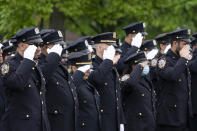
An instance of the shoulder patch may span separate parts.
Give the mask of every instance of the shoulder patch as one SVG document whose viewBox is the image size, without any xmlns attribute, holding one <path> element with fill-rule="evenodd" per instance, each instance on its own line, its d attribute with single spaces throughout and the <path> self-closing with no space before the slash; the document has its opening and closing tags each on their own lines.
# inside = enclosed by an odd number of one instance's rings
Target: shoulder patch
<svg viewBox="0 0 197 131">
<path fill-rule="evenodd" d="M 0 68 L 1 68 L 1 74 L 4 75 L 8 73 L 9 71 L 9 63 L 3 63 Z"/>
<path fill-rule="evenodd" d="M 157 58 L 153 58 L 155 59 L 152 59 L 150 64 L 152 67 L 156 67 L 158 63 L 158 59 Z"/>
<path fill-rule="evenodd" d="M 164 68 L 166 64 L 166 60 L 167 59 L 163 58 L 159 60 L 158 63 L 158 67 L 162 69 L 163 68 Z"/>
</svg>

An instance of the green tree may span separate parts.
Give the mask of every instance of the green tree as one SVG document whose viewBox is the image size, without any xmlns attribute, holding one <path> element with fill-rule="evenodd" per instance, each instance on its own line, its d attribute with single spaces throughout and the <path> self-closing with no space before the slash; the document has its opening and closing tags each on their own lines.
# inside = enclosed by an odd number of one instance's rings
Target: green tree
<svg viewBox="0 0 197 131">
<path fill-rule="evenodd" d="M 149 33 L 148 38 L 153 38 L 160 33 L 169 32 L 178 28 L 190 28 L 193 32 L 197 30 L 197 18 L 194 17 L 197 10 L 197 0 L 130 0 L 0 0 L 0 32 L 7 38 L 8 38 L 17 32 L 19 29 L 30 26 L 37 26 L 46 28 L 50 28 L 65 29 L 75 32 L 80 35 L 94 35 L 98 33 L 110 31 L 116 31 L 119 37 L 124 38 L 125 33 L 121 28 L 133 22 L 140 21 L 146 22 L 147 28 L 147 32 Z"/>
</svg>

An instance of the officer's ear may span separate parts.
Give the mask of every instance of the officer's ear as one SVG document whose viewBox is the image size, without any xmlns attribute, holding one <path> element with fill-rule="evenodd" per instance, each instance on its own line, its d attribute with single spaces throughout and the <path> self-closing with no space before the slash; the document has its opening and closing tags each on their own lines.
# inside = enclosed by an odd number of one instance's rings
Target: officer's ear
<svg viewBox="0 0 197 131">
<path fill-rule="evenodd" d="M 73 72 L 75 72 L 77 69 L 77 67 L 73 65 L 72 67 L 71 67 Z"/>
<path fill-rule="evenodd" d="M 178 45 L 178 41 L 172 41 L 172 47 L 177 47 Z"/>
<path fill-rule="evenodd" d="M 18 44 L 18 49 L 22 51 L 24 51 L 28 46 L 28 44 L 21 42 Z"/>
</svg>

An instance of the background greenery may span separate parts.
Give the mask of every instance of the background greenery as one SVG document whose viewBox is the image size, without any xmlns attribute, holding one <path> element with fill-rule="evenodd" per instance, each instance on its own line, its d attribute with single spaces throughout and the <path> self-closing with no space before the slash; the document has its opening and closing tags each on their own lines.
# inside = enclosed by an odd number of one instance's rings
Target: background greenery
<svg viewBox="0 0 197 131">
<path fill-rule="evenodd" d="M 68 30 L 76 33 L 82 36 L 87 35 L 96 35 L 94 34 L 110 31 L 116 31 L 120 38 L 124 38 L 125 33 L 120 29 L 123 27 L 133 22 L 140 21 L 146 22 L 147 32 L 149 33 L 148 38 L 154 38 L 157 34 L 171 31 L 178 28 L 190 28 L 193 32 L 197 31 L 197 19 L 196 15 L 197 9 L 197 0 L 0 0 L 0 34 L 4 35 L 4 39 L 8 38 L 15 34 L 19 29 L 32 26 L 37 26 L 41 28 L 52 28 L 64 30 Z"/>
</svg>

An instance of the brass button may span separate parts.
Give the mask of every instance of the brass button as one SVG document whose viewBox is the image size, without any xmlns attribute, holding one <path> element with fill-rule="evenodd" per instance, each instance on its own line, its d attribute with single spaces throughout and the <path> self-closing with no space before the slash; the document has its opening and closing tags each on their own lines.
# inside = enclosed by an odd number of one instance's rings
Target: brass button
<svg viewBox="0 0 197 131">
<path fill-rule="evenodd" d="M 59 85 L 59 82 L 55 83 L 58 85 Z"/>
<path fill-rule="evenodd" d="M 68 81 L 69 86 L 70 85 L 70 81 Z"/>
<path fill-rule="evenodd" d="M 142 117 L 142 113 L 138 113 L 140 117 L 141 115 Z"/>
<path fill-rule="evenodd" d="M 174 107 L 176 108 L 177 106 L 175 103 Z"/>
<path fill-rule="evenodd" d="M 119 101 L 118 97 L 117 100 L 118 101 Z"/>
<path fill-rule="evenodd" d="M 102 108 L 100 111 L 103 112 Z"/>
<path fill-rule="evenodd" d="M 109 85 L 107 84 L 109 83 L 104 83 L 105 86 Z"/>
<path fill-rule="evenodd" d="M 118 93 L 118 90 L 116 88 L 116 93 Z"/>
<path fill-rule="evenodd" d="M 27 113 L 26 118 L 29 118 L 31 116 L 28 114 Z"/>
<path fill-rule="evenodd" d="M 42 111 L 43 115 L 45 113 L 43 109 Z"/>
<path fill-rule="evenodd" d="M 181 78 L 177 81 L 181 82 L 182 81 Z"/>
<path fill-rule="evenodd" d="M 74 100 L 76 100 L 76 97 L 74 97 Z"/>
<path fill-rule="evenodd" d="M 144 97 L 146 95 L 144 93 L 140 95 Z"/>
<path fill-rule="evenodd" d="M 44 104 L 44 101 L 41 101 L 42 105 Z"/>
<path fill-rule="evenodd" d="M 31 85 L 29 83 L 28 87 L 31 88 Z"/>
<path fill-rule="evenodd" d="M 56 110 L 55 109 L 54 114 L 58 114 L 58 111 Z"/>
<path fill-rule="evenodd" d="M 74 90 L 75 89 L 71 89 L 72 93 Z"/>
<path fill-rule="evenodd" d="M 40 92 L 40 95 L 42 95 L 42 92 Z"/>
<path fill-rule="evenodd" d="M 85 123 L 82 123 L 82 126 L 85 126 Z"/>
<path fill-rule="evenodd" d="M 33 70 L 36 70 L 34 69 L 36 68 L 32 67 Z"/>
<path fill-rule="evenodd" d="M 117 107 L 117 111 L 119 109 L 118 105 Z"/>
<path fill-rule="evenodd" d="M 84 99 L 83 103 L 87 103 L 86 99 L 85 101 Z"/>
</svg>

